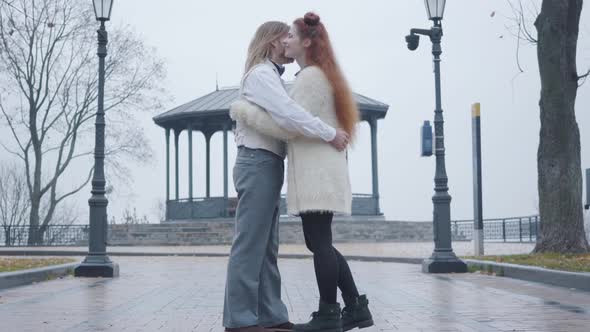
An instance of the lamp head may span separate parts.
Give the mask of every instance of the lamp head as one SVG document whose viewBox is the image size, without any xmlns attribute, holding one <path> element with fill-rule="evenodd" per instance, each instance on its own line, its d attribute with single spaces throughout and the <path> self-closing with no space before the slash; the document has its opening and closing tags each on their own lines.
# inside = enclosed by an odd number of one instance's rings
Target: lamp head
<svg viewBox="0 0 590 332">
<path fill-rule="evenodd" d="M 109 21 L 110 19 L 113 2 L 115 0 L 93 0 L 94 10 L 96 18 L 99 21 Z"/>
<path fill-rule="evenodd" d="M 435 21 L 435 22 L 440 21 L 443 19 L 446 2 L 446 0 L 425 0 L 425 5 L 429 19 Z"/>
</svg>

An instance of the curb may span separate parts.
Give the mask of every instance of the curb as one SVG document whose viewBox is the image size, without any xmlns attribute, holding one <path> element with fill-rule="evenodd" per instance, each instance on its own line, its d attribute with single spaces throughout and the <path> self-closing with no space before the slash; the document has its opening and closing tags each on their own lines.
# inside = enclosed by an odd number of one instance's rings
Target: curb
<svg viewBox="0 0 590 332">
<path fill-rule="evenodd" d="M 79 256 L 84 257 L 89 253 L 86 251 L 53 250 L 17 250 L 1 251 L 0 249 L 0 256 Z M 153 257 L 177 256 L 184 257 L 227 257 L 229 254 L 221 253 L 186 253 L 188 252 L 181 253 L 147 252 L 107 252 L 107 256 L 119 256 L 142 257 L 152 256 Z"/>
<path fill-rule="evenodd" d="M 228 253 L 189 253 L 185 252 L 181 253 L 143 252 L 107 252 L 107 256 L 148 257 L 166 257 L 170 256 L 183 257 L 228 257 Z M 0 251 L 0 256 L 81 256 L 83 257 L 87 255 L 87 251 L 47 250 L 12 250 L 8 251 Z M 355 261 L 368 262 L 402 263 L 411 264 L 421 264 L 424 258 L 390 257 L 360 256 L 352 256 L 344 255 L 346 259 Z M 314 255 L 308 254 L 279 254 L 279 258 L 290 259 L 312 259 Z"/>
<path fill-rule="evenodd" d="M 497 273 L 496 275 L 534 282 L 569 288 L 573 288 L 586 291 L 590 291 L 590 273 L 572 272 L 554 270 L 531 266 L 526 266 L 507 263 L 502 263 L 469 259 L 464 259 L 464 262 L 470 267 L 474 267 L 484 271 Z"/>
<path fill-rule="evenodd" d="M 75 267 L 80 264 L 77 262 L 70 263 L 52 266 L 17 271 L 0 273 L 0 290 L 20 286 L 31 284 L 37 282 L 45 281 L 49 279 L 62 277 L 74 272 Z"/>
</svg>

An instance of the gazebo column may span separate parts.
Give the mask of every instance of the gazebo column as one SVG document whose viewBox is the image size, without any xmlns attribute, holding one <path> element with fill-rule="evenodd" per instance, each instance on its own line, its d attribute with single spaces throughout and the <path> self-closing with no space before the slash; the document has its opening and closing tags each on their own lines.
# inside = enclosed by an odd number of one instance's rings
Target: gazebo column
<svg viewBox="0 0 590 332">
<path fill-rule="evenodd" d="M 377 119 L 373 117 L 368 120 L 370 127 L 371 131 L 372 165 L 372 177 L 373 197 L 376 202 L 376 213 L 379 214 L 381 213 L 379 203 L 379 195 L 378 172 L 378 163 L 377 140 Z"/>
<path fill-rule="evenodd" d="M 223 160 L 223 168 L 224 166 L 223 173 L 224 178 L 223 187 L 224 198 L 227 203 L 228 197 L 228 129 L 226 125 L 223 129 L 223 155 L 224 153 Z"/>
<path fill-rule="evenodd" d="M 175 199 L 179 201 L 179 137 L 180 133 L 179 129 L 174 131 L 175 139 L 174 143 L 175 145 Z"/>
<path fill-rule="evenodd" d="M 193 130 L 192 128 L 192 124 L 188 124 L 188 142 L 189 158 L 188 162 L 189 174 L 189 201 L 193 201 L 193 155 L 192 134 Z"/>
<path fill-rule="evenodd" d="M 207 132 L 205 133 L 206 143 L 206 198 L 210 198 L 210 144 L 211 138 L 213 134 L 212 132 Z"/>
<path fill-rule="evenodd" d="M 170 201 L 170 129 L 166 127 L 165 131 L 166 147 L 166 201 Z"/>
</svg>

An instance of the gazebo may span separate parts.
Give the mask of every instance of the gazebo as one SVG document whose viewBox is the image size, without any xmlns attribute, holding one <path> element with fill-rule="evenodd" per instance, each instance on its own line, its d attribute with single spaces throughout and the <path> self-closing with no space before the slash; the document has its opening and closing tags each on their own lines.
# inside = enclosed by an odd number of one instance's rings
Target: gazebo
<svg viewBox="0 0 590 332">
<path fill-rule="evenodd" d="M 204 219 L 233 217 L 238 199 L 228 196 L 228 131 L 233 129 L 234 123 L 229 115 L 229 107 L 239 96 L 239 87 L 217 89 L 204 96 L 194 100 L 154 117 L 154 122 L 165 130 L 166 148 L 166 221 Z M 377 121 L 386 117 L 389 106 L 376 100 L 354 93 L 361 115 L 361 121 L 367 121 L 370 127 L 372 152 L 372 194 L 353 194 L 352 214 L 365 216 L 380 215 L 377 158 Z M 206 197 L 193 197 L 193 142 L 192 135 L 194 131 L 199 131 L 205 136 L 206 150 Z M 210 166 L 211 138 L 215 133 L 223 131 L 223 197 L 210 197 Z M 183 198 L 179 197 L 179 135 L 186 130 L 188 135 L 188 197 Z M 170 184 L 170 132 L 174 133 L 175 159 L 175 187 L 174 198 L 171 197 Z M 286 214 L 286 203 L 284 198 L 281 205 L 281 213 Z M 291 88 L 293 84 L 287 84 L 287 89 Z"/>
</svg>

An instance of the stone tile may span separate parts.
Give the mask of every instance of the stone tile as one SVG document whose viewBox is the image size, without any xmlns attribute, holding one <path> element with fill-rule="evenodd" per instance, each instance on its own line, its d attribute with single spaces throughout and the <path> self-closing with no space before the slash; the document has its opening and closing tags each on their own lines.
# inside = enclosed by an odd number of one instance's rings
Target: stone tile
<svg viewBox="0 0 590 332">
<path fill-rule="evenodd" d="M 7 290 L 0 291 L 0 314 L 1 330 L 7 332 L 36 331 L 223 331 L 221 313 L 223 304 L 226 258 L 155 257 L 114 257 L 115 261 L 120 264 L 121 276 L 115 279 L 81 279 L 70 277 Z M 368 294 L 377 325 L 362 331 L 485 331 L 586 331 L 590 321 L 590 293 L 478 274 L 429 275 L 421 273 L 419 265 L 383 263 L 351 262 L 351 266 L 361 292 Z M 283 293 L 292 321 L 299 322 L 307 321 L 311 312 L 316 309 L 318 298 L 312 260 L 280 260 L 283 282 Z"/>
</svg>

